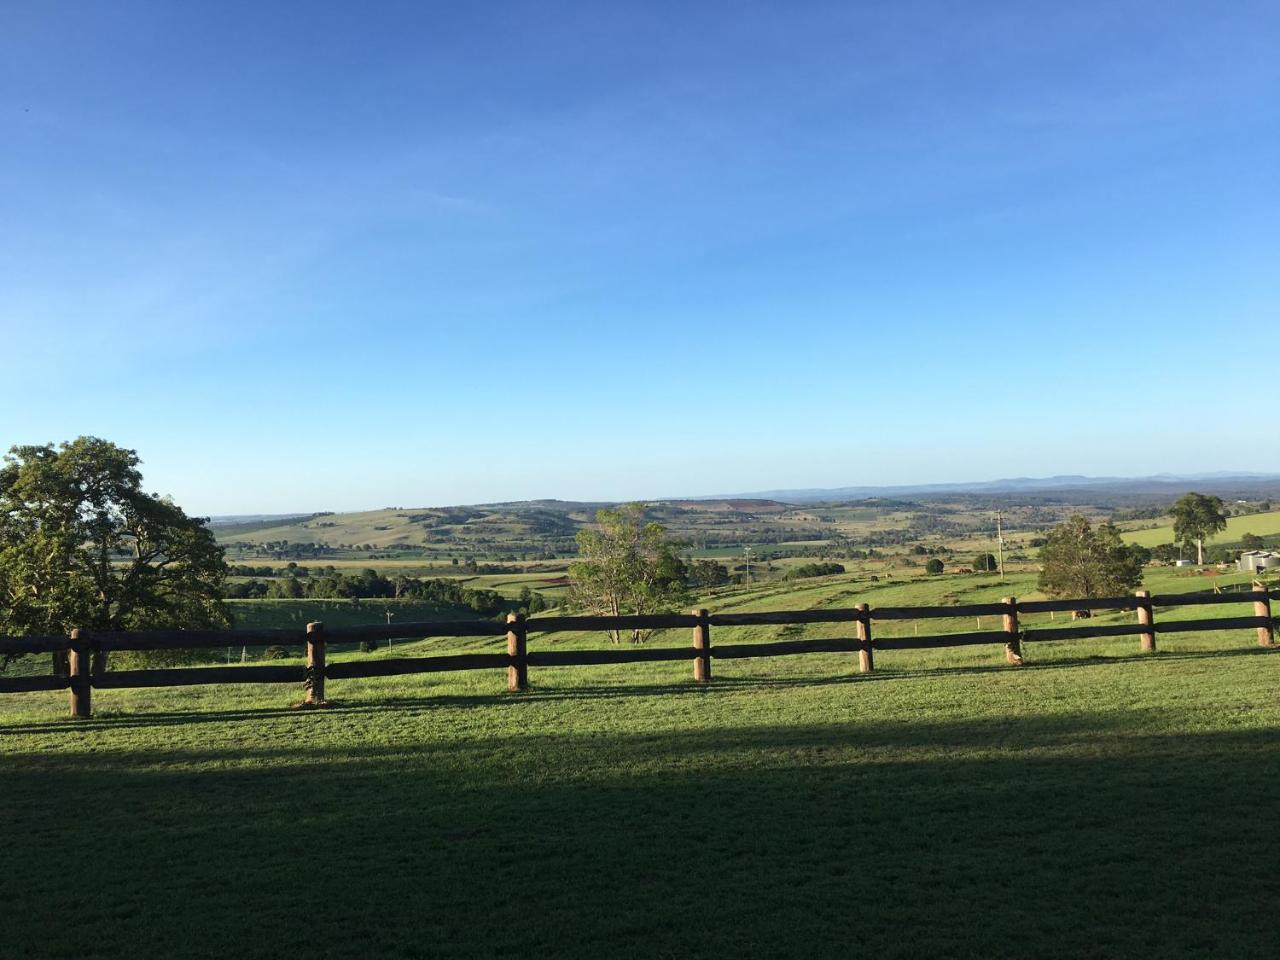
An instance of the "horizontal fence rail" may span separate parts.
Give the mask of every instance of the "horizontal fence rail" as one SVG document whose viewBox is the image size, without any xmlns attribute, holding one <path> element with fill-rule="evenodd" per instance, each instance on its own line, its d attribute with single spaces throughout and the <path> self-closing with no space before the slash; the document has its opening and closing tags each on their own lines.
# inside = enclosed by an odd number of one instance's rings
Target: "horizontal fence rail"
<svg viewBox="0 0 1280 960">
<path fill-rule="evenodd" d="M 1142 651 L 1155 652 L 1158 635 L 1255 628 L 1260 645 L 1274 646 L 1276 621 L 1272 616 L 1268 589 L 1257 584 L 1248 592 L 1151 595 L 1144 590 L 1128 597 L 1018 601 L 1010 596 L 999 602 L 948 606 L 823 608 L 814 610 L 713 613 L 701 608 L 686 614 L 527 617 L 512 613 L 505 623 L 485 620 L 412 622 L 327 628 L 321 623 L 309 623 L 305 630 L 283 629 L 160 631 L 73 631 L 68 635 L 0 637 L 0 655 L 47 653 L 64 658 L 66 675 L 0 677 L 0 694 L 69 689 L 72 716 L 89 717 L 92 688 L 107 689 L 240 683 L 304 684 L 307 704 L 325 703 L 325 681 L 484 669 L 507 669 L 510 690 L 527 689 L 529 668 L 693 660 L 694 681 L 711 682 L 713 660 L 812 654 L 857 654 L 861 673 L 874 670 L 874 652 L 1001 644 L 1010 665 L 1023 663 L 1023 644 L 1138 635 Z M 115 670 L 91 670 L 94 653 L 305 643 L 307 665 L 267 665 Z M 326 643 L 428 637 L 506 637 L 507 652 L 466 653 L 326 663 Z M 528 636 L 574 631 L 626 631 L 691 628 L 692 647 L 655 647 L 632 645 L 602 649 L 528 651 Z M 854 636 L 712 645 L 711 628 L 827 623 L 851 625 Z M 978 617 L 978 631 L 887 637 L 875 636 L 875 622 L 959 618 Z M 1137 619 L 1130 623 L 1023 627 L 1020 615 L 1063 612 L 1086 613 L 1096 610 L 1134 611 Z M 1253 603 L 1253 615 L 1156 621 L 1156 608 Z M 1001 630 L 981 630 L 983 616 L 1000 616 Z"/>
</svg>

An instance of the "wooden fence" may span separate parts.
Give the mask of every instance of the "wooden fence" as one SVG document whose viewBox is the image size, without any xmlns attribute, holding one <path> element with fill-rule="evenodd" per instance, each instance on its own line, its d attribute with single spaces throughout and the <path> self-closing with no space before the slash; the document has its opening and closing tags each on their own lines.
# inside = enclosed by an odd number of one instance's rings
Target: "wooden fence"
<svg viewBox="0 0 1280 960">
<path fill-rule="evenodd" d="M 326 629 L 320 622 L 308 624 L 305 631 L 283 629 L 128 632 L 74 630 L 69 636 L 0 637 L 0 653 L 66 652 L 69 667 L 65 676 L 0 677 L 0 693 L 68 689 L 72 716 L 89 717 L 92 688 L 103 689 L 233 683 L 302 683 L 308 704 L 324 703 L 326 680 L 480 669 L 506 669 L 510 690 L 527 689 L 529 668 L 692 660 L 694 681 L 711 682 L 713 660 L 818 653 L 856 653 L 860 671 L 872 672 L 876 652 L 1002 643 L 1008 663 L 1021 664 L 1023 643 L 1138 635 L 1142 651 L 1155 652 L 1158 635 L 1253 628 L 1263 646 L 1276 643 L 1268 589 L 1257 584 L 1251 592 L 1151 595 L 1145 591 L 1126 597 L 1028 601 L 1007 597 L 997 603 L 943 606 L 871 607 L 715 614 L 700 608 L 689 614 L 527 617 L 512 613 L 506 621 L 462 621 L 364 625 Z M 94 652 L 291 644 L 306 646 L 306 666 L 269 665 L 92 671 L 89 663 Z M 326 663 L 326 643 L 408 638 L 506 636 L 507 651 Z M 629 646 L 583 650 L 528 650 L 528 635 L 562 632 L 686 628 L 692 631 L 692 647 Z M 849 624 L 854 636 L 712 645 L 712 628 L 820 623 Z M 927 635 L 880 637 L 873 628 L 876 622 L 985 616 L 1000 616 L 1002 629 Z M 1081 610 L 1134 611 L 1135 622 L 1024 628 L 1019 615 Z M 1255 615 L 1157 622 L 1155 608 L 1251 603 Z"/>
</svg>

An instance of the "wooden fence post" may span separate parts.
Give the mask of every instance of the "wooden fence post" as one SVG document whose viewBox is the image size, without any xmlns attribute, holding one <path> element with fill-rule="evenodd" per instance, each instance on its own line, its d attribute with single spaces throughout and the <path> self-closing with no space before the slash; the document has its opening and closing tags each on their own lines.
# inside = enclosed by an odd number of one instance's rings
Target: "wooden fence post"
<svg viewBox="0 0 1280 960">
<path fill-rule="evenodd" d="M 861 673 L 868 673 L 874 670 L 870 609 L 868 603 L 857 604 L 859 615 L 857 622 L 857 638 L 860 644 L 859 655 L 859 668 Z"/>
<path fill-rule="evenodd" d="M 507 636 L 507 651 L 511 661 L 508 670 L 508 687 L 510 691 L 522 691 L 528 689 L 527 636 L 526 614 L 522 613 L 507 614 L 508 631 Z"/>
<path fill-rule="evenodd" d="M 1156 652 L 1156 636 L 1153 628 L 1154 622 L 1154 612 L 1150 597 L 1150 591 L 1144 590 L 1138 590 L 1135 595 L 1141 601 L 1136 609 L 1138 624 L 1146 629 L 1140 632 L 1140 651 L 1145 652 Z"/>
<path fill-rule="evenodd" d="M 1263 598 L 1254 602 L 1255 617 L 1266 617 L 1269 625 L 1257 627 L 1259 645 L 1267 646 L 1275 645 L 1274 629 L 1271 620 L 1271 610 L 1268 590 L 1264 583 L 1254 582 L 1254 591 L 1260 591 L 1264 594 Z"/>
<path fill-rule="evenodd" d="M 699 622 L 693 626 L 693 645 L 695 652 L 693 677 L 695 682 L 706 683 L 710 682 L 712 674 L 711 669 L 711 645 L 710 636 L 709 613 L 706 609 L 699 608 L 692 611 L 692 615 L 697 618 Z"/>
<path fill-rule="evenodd" d="M 1022 656 L 1019 620 L 1015 597 L 1003 597 L 1001 602 L 1008 608 L 1002 616 L 1003 631 L 1010 636 L 1005 645 L 1005 651 L 1006 661 L 1012 665 L 1022 665 L 1024 661 Z"/>
<path fill-rule="evenodd" d="M 325 684 L 326 648 L 322 622 L 309 622 L 306 627 L 307 689 L 306 703 L 321 704 L 325 702 Z"/>
<path fill-rule="evenodd" d="M 91 688 L 90 663 L 91 653 L 85 641 L 84 631 L 74 628 L 70 634 L 69 659 L 69 673 L 70 681 L 69 692 L 71 716 L 75 718 L 89 718 L 91 714 Z"/>
</svg>

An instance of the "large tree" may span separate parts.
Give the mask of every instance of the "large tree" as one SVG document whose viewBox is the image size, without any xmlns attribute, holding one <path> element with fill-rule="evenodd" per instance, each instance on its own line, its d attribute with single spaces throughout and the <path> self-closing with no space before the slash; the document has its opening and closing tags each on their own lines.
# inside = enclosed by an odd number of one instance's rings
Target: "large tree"
<svg viewBox="0 0 1280 960">
<path fill-rule="evenodd" d="M 202 519 L 188 517 L 171 499 L 144 492 L 136 453 L 95 437 L 82 437 L 59 446 L 14 446 L 0 467 L 0 634 L 65 633 L 76 627 L 101 630 L 222 627 L 230 623 L 223 602 L 226 571 L 223 552 Z M 95 657 L 95 671 L 105 669 L 105 658 Z"/>
<path fill-rule="evenodd" d="M 1048 535 L 1040 554 L 1041 566 L 1038 588 L 1049 596 L 1087 599 L 1120 595 L 1142 583 L 1142 567 L 1151 554 L 1140 546 L 1124 544 L 1116 527 L 1108 522 L 1093 527 L 1087 518 L 1077 515 L 1054 528 Z"/>
<path fill-rule="evenodd" d="M 645 522 L 642 504 L 629 504 L 613 509 L 600 509 L 596 516 L 597 527 L 580 530 L 576 535 L 581 559 L 569 566 L 573 600 L 584 608 L 614 616 L 626 614 L 644 614 L 669 611 L 686 601 L 685 568 L 677 552 L 684 544 L 671 538 L 659 523 Z M 641 643 L 652 631 L 636 629 L 630 632 L 632 642 Z M 620 642 L 621 631 L 611 630 L 608 635 L 614 643 Z"/>
<path fill-rule="evenodd" d="M 1203 548 L 1205 540 L 1226 529 L 1227 516 L 1222 499 L 1216 496 L 1190 492 L 1174 503 L 1168 512 L 1174 519 L 1174 537 L 1176 542 L 1195 545 L 1197 549 L 1197 564 L 1204 564 Z"/>
</svg>

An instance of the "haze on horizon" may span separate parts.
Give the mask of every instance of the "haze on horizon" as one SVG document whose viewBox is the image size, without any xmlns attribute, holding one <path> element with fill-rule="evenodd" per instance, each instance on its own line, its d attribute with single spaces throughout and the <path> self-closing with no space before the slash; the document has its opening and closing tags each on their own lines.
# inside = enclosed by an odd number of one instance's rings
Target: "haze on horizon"
<svg viewBox="0 0 1280 960">
<path fill-rule="evenodd" d="M 0 6 L 0 444 L 53 442 L 91 433 L 140 451 L 147 485 L 206 515 L 531 499 L 620 500 L 668 495 L 1069 474 L 1124 476 L 1280 470 L 1280 446 L 1266 419 L 1274 377 L 1263 349 L 1280 305 L 1280 9 L 1269 3 L 977 3 L 908 2 L 889 4 L 364 5 L 125 2 L 97 7 L 58 2 Z"/>
</svg>

